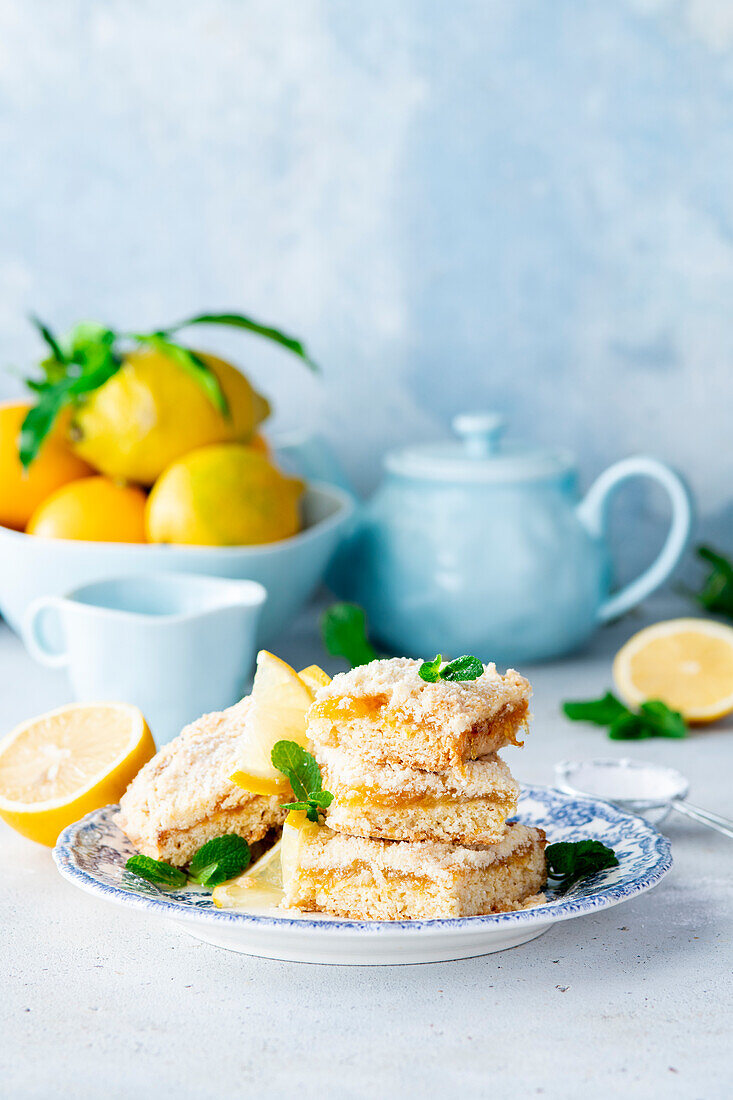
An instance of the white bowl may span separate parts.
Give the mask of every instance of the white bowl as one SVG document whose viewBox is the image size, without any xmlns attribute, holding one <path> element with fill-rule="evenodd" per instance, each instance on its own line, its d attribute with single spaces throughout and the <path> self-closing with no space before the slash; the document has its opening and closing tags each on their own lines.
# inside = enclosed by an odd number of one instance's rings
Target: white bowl
<svg viewBox="0 0 733 1100">
<path fill-rule="evenodd" d="M 0 613 L 19 635 L 25 611 L 34 598 L 46 595 L 61 595 L 82 584 L 115 576 L 171 571 L 256 581 L 265 586 L 268 594 L 260 622 L 257 645 L 265 644 L 277 635 L 308 598 L 324 574 L 344 528 L 355 508 L 350 495 L 330 485 L 309 483 L 303 499 L 304 529 L 298 534 L 281 542 L 249 547 L 212 547 L 103 543 L 43 538 L 0 527 Z"/>
</svg>

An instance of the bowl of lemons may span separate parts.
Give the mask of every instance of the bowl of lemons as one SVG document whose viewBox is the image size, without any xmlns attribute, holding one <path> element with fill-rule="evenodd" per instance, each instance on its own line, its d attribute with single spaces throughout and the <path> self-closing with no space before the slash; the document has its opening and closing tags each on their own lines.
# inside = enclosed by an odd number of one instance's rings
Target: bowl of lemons
<svg viewBox="0 0 733 1100">
<path fill-rule="evenodd" d="M 121 334 L 95 323 L 82 322 L 59 339 L 43 324 L 36 324 L 49 352 L 29 382 L 30 400 L 0 404 L 0 612 L 19 634 L 27 607 L 37 596 L 62 593 L 80 584 L 118 574 L 171 571 L 256 580 L 268 590 L 258 643 L 270 641 L 283 629 L 321 580 L 354 508 L 351 496 L 336 486 L 307 482 L 281 469 L 263 430 L 271 406 L 237 367 L 216 356 L 186 347 L 178 337 L 182 327 L 224 323 L 273 340 L 314 369 L 301 342 L 239 314 L 204 314 L 167 329 L 147 334 Z"/>
</svg>

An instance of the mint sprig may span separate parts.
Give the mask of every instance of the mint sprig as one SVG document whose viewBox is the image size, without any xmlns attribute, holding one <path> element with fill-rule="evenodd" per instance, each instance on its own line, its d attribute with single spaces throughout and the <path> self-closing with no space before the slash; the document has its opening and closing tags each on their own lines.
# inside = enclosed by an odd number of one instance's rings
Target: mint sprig
<svg viewBox="0 0 733 1100">
<path fill-rule="evenodd" d="M 321 634 L 326 651 L 332 656 L 344 658 L 352 668 L 366 664 L 379 658 L 379 654 L 368 639 L 366 616 L 364 610 L 357 604 L 346 602 L 338 602 L 333 604 L 323 612 L 320 621 Z"/>
<path fill-rule="evenodd" d="M 319 811 L 328 807 L 333 800 L 333 794 L 322 789 L 322 779 L 318 763 L 312 755 L 295 742 L 282 740 L 275 743 L 271 751 L 271 763 L 289 779 L 296 801 L 284 804 L 282 808 L 304 810 L 310 822 L 318 823 Z"/>
<path fill-rule="evenodd" d="M 64 339 L 58 338 L 46 324 L 33 315 L 31 320 L 51 354 L 40 363 L 44 378 L 25 380 L 28 387 L 38 398 L 22 424 L 18 448 L 21 464 L 27 469 L 36 457 L 44 440 L 64 407 L 79 405 L 88 394 L 99 388 L 122 367 L 125 355 L 136 347 L 148 346 L 169 357 L 198 384 L 216 409 L 224 415 L 229 415 L 228 403 L 216 375 L 203 358 L 173 338 L 176 333 L 187 327 L 206 323 L 234 326 L 271 340 L 300 357 L 312 369 L 317 369 L 300 342 L 269 326 L 262 325 L 239 313 L 199 314 L 167 328 L 148 333 L 121 333 L 96 322 L 79 322 Z"/>
<path fill-rule="evenodd" d="M 565 893 L 575 882 L 608 868 L 618 866 L 619 862 L 613 849 L 594 839 L 585 839 L 574 842 L 560 842 L 549 845 L 545 851 L 549 878 L 556 880 L 553 885 L 558 893 Z"/>
<path fill-rule="evenodd" d="M 662 700 L 649 700 L 643 703 L 636 712 L 626 707 L 612 693 L 608 692 L 599 699 L 584 701 L 571 701 L 563 703 L 563 711 L 570 720 L 587 722 L 601 726 L 608 726 L 608 737 L 615 740 L 641 740 L 653 737 L 682 738 L 687 735 L 687 725 L 681 713 L 671 709 Z"/>
<path fill-rule="evenodd" d="M 432 660 L 423 662 L 418 670 L 419 677 L 426 682 L 434 683 L 441 680 L 454 682 L 475 680 L 483 674 L 484 667 L 481 661 L 474 656 L 464 655 L 444 665 L 442 655 L 438 654 Z"/>
<path fill-rule="evenodd" d="M 250 847 L 245 839 L 236 834 L 226 834 L 206 842 L 195 854 L 188 867 L 188 872 L 169 864 L 138 853 L 127 859 L 125 866 L 130 872 L 164 889 L 176 889 L 184 886 L 189 881 L 212 888 L 242 873 L 248 866 L 251 858 Z"/>
</svg>

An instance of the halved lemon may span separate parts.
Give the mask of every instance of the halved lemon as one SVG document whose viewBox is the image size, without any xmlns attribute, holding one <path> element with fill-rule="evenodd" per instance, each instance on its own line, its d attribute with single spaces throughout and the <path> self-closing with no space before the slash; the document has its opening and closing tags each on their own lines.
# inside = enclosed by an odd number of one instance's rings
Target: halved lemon
<svg viewBox="0 0 733 1100">
<path fill-rule="evenodd" d="M 613 677 L 619 694 L 627 704 L 637 705 L 649 699 L 660 699 L 693 723 L 709 723 L 733 712 L 733 627 L 710 620 L 686 618 L 660 622 L 637 633 L 619 651 L 613 663 Z"/>
<path fill-rule="evenodd" d="M 282 841 L 280 840 L 245 872 L 238 877 L 216 887 L 212 893 L 212 899 L 218 908 L 243 908 L 269 906 L 276 906 L 281 901 L 283 893 L 282 880 L 281 853 Z"/>
<path fill-rule="evenodd" d="M 131 705 L 110 703 L 68 705 L 22 723 L 0 743 L 0 817 L 24 836 L 52 847 L 64 828 L 96 808 L 117 802 L 141 767 L 155 754 L 155 744 L 141 711 Z"/>
<path fill-rule="evenodd" d="M 272 746 L 279 740 L 293 740 L 307 749 L 306 726 L 306 713 L 315 696 L 316 682 L 327 675 L 315 666 L 305 669 L 303 679 L 289 664 L 265 650 L 259 652 L 249 709 L 242 738 L 240 754 L 240 766 L 231 777 L 232 781 L 247 791 L 264 795 L 287 794 L 290 788 L 287 780 L 271 763 Z"/>
</svg>

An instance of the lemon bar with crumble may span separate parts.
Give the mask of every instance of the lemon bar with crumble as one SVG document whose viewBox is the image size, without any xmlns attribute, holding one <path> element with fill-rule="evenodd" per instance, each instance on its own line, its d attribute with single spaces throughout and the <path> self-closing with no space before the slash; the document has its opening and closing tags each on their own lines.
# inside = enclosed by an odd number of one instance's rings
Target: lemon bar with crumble
<svg viewBox="0 0 733 1100">
<path fill-rule="evenodd" d="M 303 820 L 292 826 L 289 818 L 284 828 L 282 862 L 285 905 L 308 911 L 321 911 L 348 918 L 366 920 L 400 920 L 470 916 L 512 910 L 537 901 L 546 879 L 543 831 L 518 824 L 507 825 L 502 840 L 492 845 L 461 846 L 429 842 L 408 842 L 355 838 Z"/>
<path fill-rule="evenodd" d="M 508 744 L 522 744 L 518 737 L 527 724 L 530 689 L 528 681 L 512 669 L 502 676 L 493 664 L 485 666 L 483 674 L 474 680 L 426 682 L 418 674 L 422 662 L 405 657 L 374 661 L 335 676 L 331 682 L 319 690 L 306 718 L 308 738 L 319 748 L 340 747 L 374 764 L 391 763 L 436 773 L 497 751 Z"/>
<path fill-rule="evenodd" d="M 342 749 L 322 748 L 317 751 L 325 788 L 334 796 L 326 814 L 326 824 L 335 831 L 361 837 L 409 841 L 431 840 L 465 844 L 497 842 L 503 836 L 506 819 L 516 812 L 519 787 L 505 763 L 495 754 L 435 773 L 389 764 L 370 764 Z"/>
<path fill-rule="evenodd" d="M 236 833 L 251 843 L 262 840 L 271 829 L 281 826 L 285 817 L 280 795 L 266 796 L 244 791 L 229 778 L 237 767 L 240 743 L 251 699 L 247 697 L 224 711 L 206 714 L 188 726 L 173 740 L 162 748 L 139 772 L 121 799 L 118 824 L 142 854 L 177 865 L 186 864 L 206 841 L 227 833 Z"/>
</svg>

